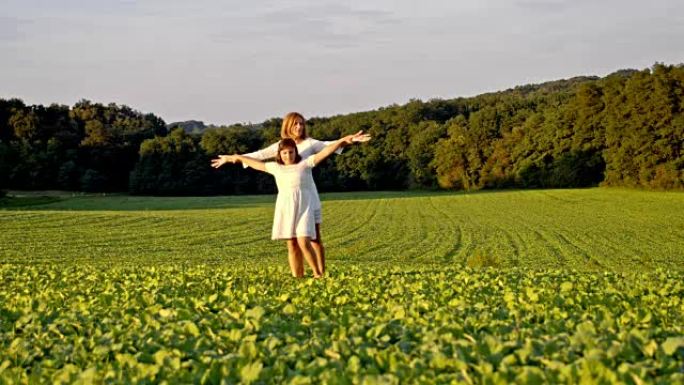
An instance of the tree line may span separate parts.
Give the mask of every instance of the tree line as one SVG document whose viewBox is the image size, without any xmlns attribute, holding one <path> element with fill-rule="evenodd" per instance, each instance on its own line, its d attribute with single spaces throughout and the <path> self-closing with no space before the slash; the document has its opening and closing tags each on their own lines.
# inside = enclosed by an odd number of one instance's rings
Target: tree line
<svg viewBox="0 0 684 385">
<path fill-rule="evenodd" d="M 343 154 L 331 158 L 314 171 L 319 190 L 454 189 L 579 187 L 601 185 L 667 189 L 684 189 L 684 66 L 657 64 L 647 70 L 621 70 L 604 77 L 582 77 L 524 86 L 468 98 L 420 100 L 364 112 L 328 117 L 312 117 L 306 123 L 311 136 L 318 139 L 334 139 L 362 129 L 373 136 L 372 142 L 347 148 Z M 0 188 L 23 189 L 51 189 L 160 195 L 193 195 L 270 193 L 276 190 L 271 176 L 228 165 L 217 171 L 208 166 L 210 159 L 218 154 L 246 153 L 278 141 L 281 121 L 278 117 L 255 125 L 235 124 L 191 132 L 169 126 L 154 114 L 144 114 L 122 105 L 104 105 L 83 100 L 71 107 L 60 105 L 26 105 L 19 99 L 0 100 Z"/>
</svg>

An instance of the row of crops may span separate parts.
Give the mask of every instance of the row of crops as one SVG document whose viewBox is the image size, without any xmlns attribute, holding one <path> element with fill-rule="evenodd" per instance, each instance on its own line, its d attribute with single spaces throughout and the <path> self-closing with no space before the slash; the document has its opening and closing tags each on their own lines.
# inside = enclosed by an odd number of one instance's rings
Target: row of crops
<svg viewBox="0 0 684 385">
<path fill-rule="evenodd" d="M 323 235 L 330 259 L 338 263 L 364 264 L 371 263 L 411 265 L 440 264 L 447 266 L 553 268 L 593 271 L 647 271 L 659 268 L 683 270 L 684 227 L 684 194 L 597 189 L 488 192 L 469 194 L 383 193 L 323 194 Z M 167 198 L 113 196 L 73 198 L 38 207 L 32 206 L 17 210 L 0 211 L 0 262 L 25 263 L 201 263 L 241 263 L 252 260 L 264 265 L 284 263 L 284 243 L 270 241 L 274 196 L 235 197 Z"/>
<path fill-rule="evenodd" d="M 657 271 L 638 275 L 550 270 L 546 271 L 436 268 L 415 269 L 339 267 L 323 280 L 292 280 L 280 268 L 210 266 L 66 267 L 53 264 L 37 265 L 0 265 L 0 383 L 191 383 L 392 384 L 398 383 L 529 384 L 549 383 L 664 384 L 684 383 L 684 273 Z"/>
</svg>

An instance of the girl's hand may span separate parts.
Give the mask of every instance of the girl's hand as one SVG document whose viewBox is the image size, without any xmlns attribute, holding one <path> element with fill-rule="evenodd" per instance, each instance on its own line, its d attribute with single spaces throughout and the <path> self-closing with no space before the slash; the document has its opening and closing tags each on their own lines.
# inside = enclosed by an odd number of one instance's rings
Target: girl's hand
<svg viewBox="0 0 684 385">
<path fill-rule="evenodd" d="M 226 163 L 235 163 L 238 161 L 235 155 L 219 155 L 218 158 L 212 159 L 211 162 L 211 166 L 215 168 L 219 168 L 220 167 Z"/>
<path fill-rule="evenodd" d="M 364 134 L 363 131 L 359 131 L 355 134 L 351 135 L 352 139 L 351 138 L 351 142 L 356 142 L 360 143 L 369 141 L 372 137 L 368 134 Z"/>
</svg>

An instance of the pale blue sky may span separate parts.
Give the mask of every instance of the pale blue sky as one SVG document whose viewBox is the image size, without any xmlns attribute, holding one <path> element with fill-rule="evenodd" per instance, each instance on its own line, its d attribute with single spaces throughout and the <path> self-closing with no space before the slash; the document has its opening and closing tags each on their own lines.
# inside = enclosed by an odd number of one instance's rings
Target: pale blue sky
<svg viewBox="0 0 684 385">
<path fill-rule="evenodd" d="M 653 0 L 649 2 L 629 0 L 508 0 L 462 1 L 448 0 L 314 1 L 292 0 L 271 1 L 89 0 L 2 0 L 0 7 L 0 98 L 18 97 L 30 104 L 72 104 L 83 98 L 98 102 L 125 104 L 140 111 L 155 113 L 168 122 L 193 119 L 215 124 L 262 121 L 295 110 L 307 116 L 325 116 L 368 110 L 417 98 L 424 99 L 470 96 L 526 84 L 581 75 L 605 75 L 621 68 L 647 68 L 660 61 L 671 65 L 684 62 L 684 0 Z"/>
</svg>

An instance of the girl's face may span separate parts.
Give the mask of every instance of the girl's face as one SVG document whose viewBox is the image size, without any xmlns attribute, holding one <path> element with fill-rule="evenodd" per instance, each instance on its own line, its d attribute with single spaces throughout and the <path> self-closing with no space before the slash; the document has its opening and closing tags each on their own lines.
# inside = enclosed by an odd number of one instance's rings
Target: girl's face
<svg viewBox="0 0 684 385">
<path fill-rule="evenodd" d="M 291 147 L 285 147 L 280 150 L 279 154 L 281 159 L 285 165 L 290 165 L 295 163 L 297 153 L 295 148 Z"/>
<path fill-rule="evenodd" d="M 303 136 L 305 123 L 303 119 L 298 117 L 295 120 L 291 130 L 292 135 L 292 139 L 298 139 L 302 137 Z"/>
</svg>

